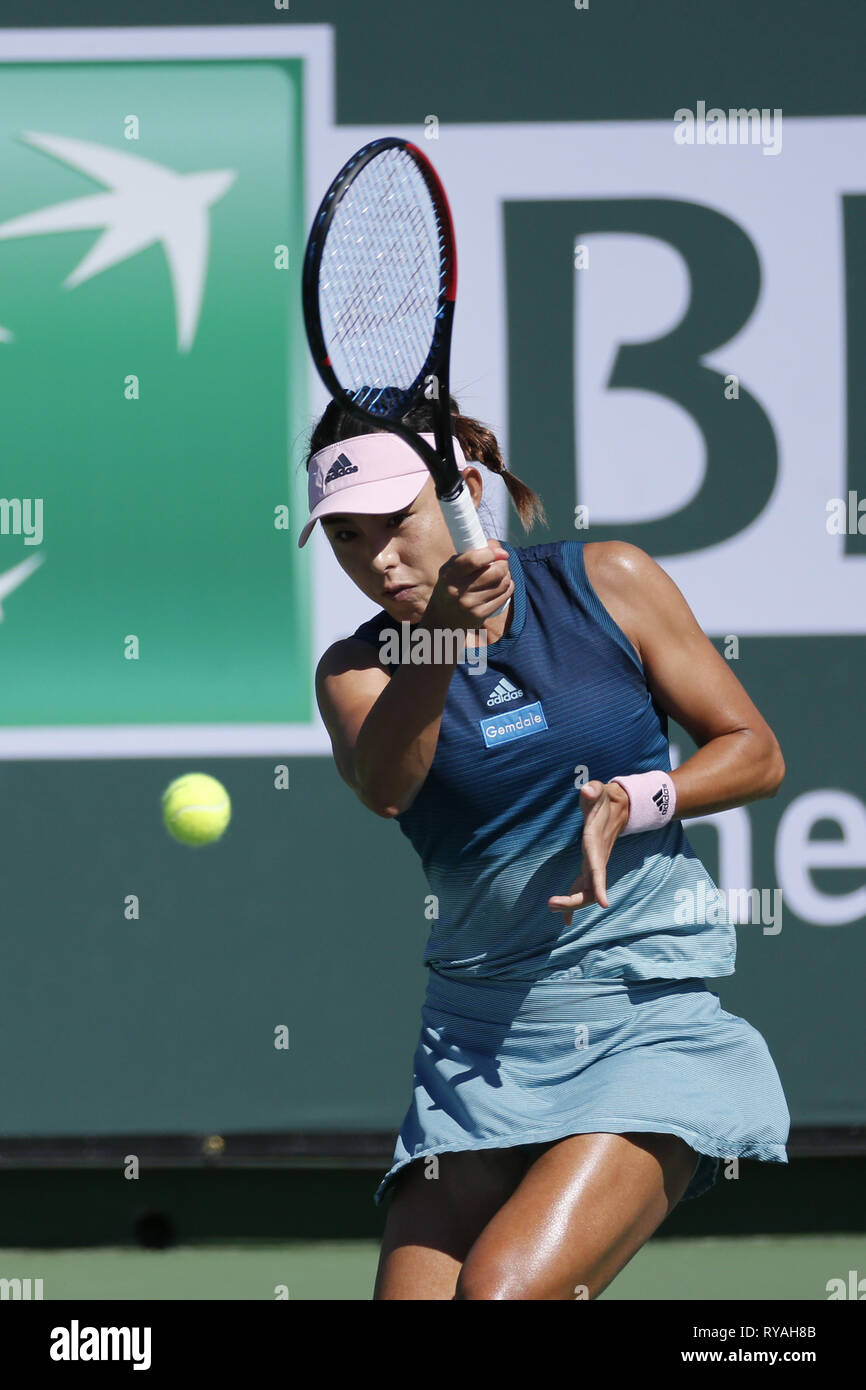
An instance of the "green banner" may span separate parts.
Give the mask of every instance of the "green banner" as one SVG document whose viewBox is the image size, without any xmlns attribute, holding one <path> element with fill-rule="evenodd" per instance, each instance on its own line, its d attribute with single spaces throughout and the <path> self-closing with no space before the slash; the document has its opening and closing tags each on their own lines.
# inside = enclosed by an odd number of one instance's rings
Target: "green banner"
<svg viewBox="0 0 866 1390">
<path fill-rule="evenodd" d="M 292 453 L 306 424 L 307 359 L 299 303 L 299 274 L 305 235 L 301 60 L 278 62 L 120 62 L 6 65 L 0 83 L 0 372 L 3 406 L 3 463 L 0 495 L 0 663 L 14 678 L 0 681 L 0 726 L 223 724 L 308 721 L 310 709 L 310 601 L 292 524 L 300 511 Z"/>
</svg>

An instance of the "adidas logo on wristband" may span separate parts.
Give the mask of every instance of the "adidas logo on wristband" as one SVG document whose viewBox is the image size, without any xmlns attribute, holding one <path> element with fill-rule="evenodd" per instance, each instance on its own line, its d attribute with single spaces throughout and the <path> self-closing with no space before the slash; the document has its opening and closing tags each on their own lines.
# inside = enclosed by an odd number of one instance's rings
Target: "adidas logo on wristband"
<svg viewBox="0 0 866 1390">
<path fill-rule="evenodd" d="M 676 805 L 676 787 L 668 773 L 659 769 L 647 772 L 613 777 L 612 781 L 620 784 L 627 791 L 629 802 L 629 813 L 625 827 L 620 831 L 620 835 L 629 835 L 652 830 L 658 830 L 669 822 L 674 813 Z"/>
</svg>

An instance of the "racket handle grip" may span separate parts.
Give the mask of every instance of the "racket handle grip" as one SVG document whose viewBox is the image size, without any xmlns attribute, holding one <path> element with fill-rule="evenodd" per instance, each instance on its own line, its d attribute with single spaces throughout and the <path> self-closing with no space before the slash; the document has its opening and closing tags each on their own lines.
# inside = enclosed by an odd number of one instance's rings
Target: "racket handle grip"
<svg viewBox="0 0 866 1390">
<path fill-rule="evenodd" d="M 480 523 L 477 511 L 468 488 L 464 483 L 456 498 L 452 500 L 440 498 L 440 504 L 456 551 L 459 555 L 470 549 L 484 548 L 488 543 Z M 507 600 L 489 617 L 497 616 L 506 610 L 509 600 Z"/>
</svg>

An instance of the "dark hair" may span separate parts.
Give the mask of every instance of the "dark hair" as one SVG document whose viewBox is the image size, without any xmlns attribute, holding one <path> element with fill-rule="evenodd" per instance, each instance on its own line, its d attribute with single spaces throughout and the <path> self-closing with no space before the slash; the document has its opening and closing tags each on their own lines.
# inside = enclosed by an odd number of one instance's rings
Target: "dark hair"
<svg viewBox="0 0 866 1390">
<path fill-rule="evenodd" d="M 449 396 L 450 411 L 453 421 L 453 431 L 468 462 L 480 463 L 501 476 L 525 530 L 529 531 L 537 518 L 547 527 L 548 522 L 541 498 L 529 487 L 505 468 L 499 445 L 493 432 L 478 420 L 461 414 L 454 396 Z M 351 413 L 332 399 L 312 433 L 306 463 L 307 470 L 312 456 L 321 449 L 356 435 L 379 432 L 377 425 Z M 420 432 L 433 432 L 432 402 L 423 399 L 401 418 L 403 423 Z"/>
</svg>

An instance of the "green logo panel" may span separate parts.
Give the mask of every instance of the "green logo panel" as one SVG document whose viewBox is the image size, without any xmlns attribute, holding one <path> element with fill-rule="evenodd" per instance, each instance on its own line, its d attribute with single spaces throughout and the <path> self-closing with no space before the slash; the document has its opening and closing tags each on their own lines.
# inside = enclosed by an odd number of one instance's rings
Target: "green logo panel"
<svg viewBox="0 0 866 1390">
<path fill-rule="evenodd" d="M 25 726 L 300 723 L 310 720 L 309 592 L 294 533 L 305 508 L 295 466 L 307 423 L 307 366 L 298 288 L 305 233 L 302 61 L 122 62 L 5 65 L 0 83 L 0 389 L 4 408 L 0 480 L 0 726 Z M 289 512 L 288 530 L 274 524 L 280 507 Z"/>
</svg>

